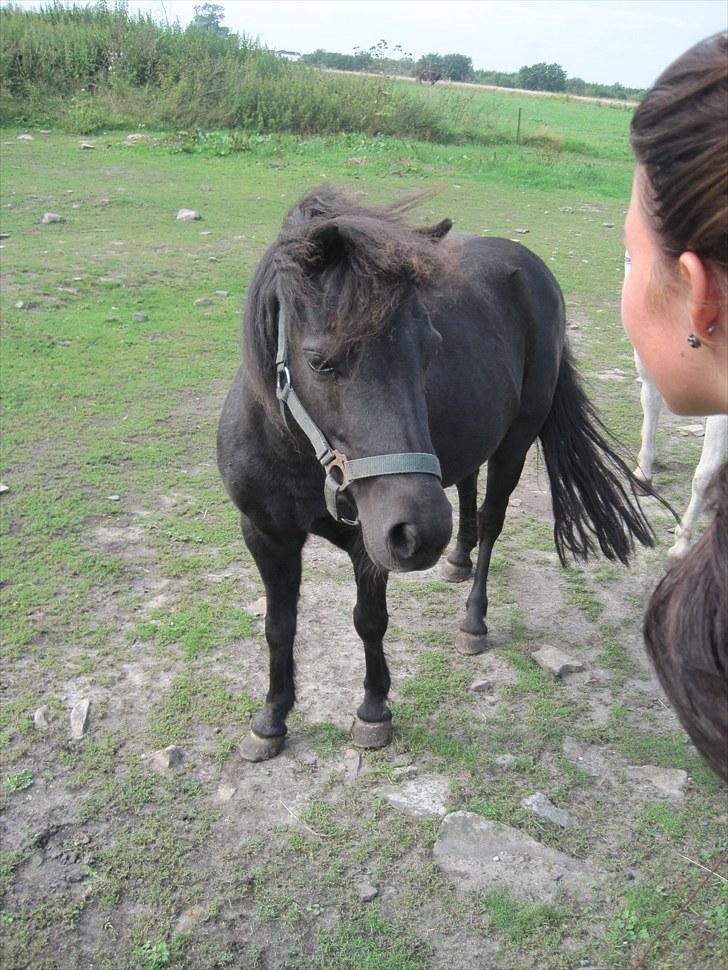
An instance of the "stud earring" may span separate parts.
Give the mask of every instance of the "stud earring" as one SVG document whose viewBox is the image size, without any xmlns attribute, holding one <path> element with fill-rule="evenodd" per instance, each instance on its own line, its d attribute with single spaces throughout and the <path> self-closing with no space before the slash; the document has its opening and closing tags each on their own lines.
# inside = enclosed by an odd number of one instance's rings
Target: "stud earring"
<svg viewBox="0 0 728 970">
<path fill-rule="evenodd" d="M 687 341 L 691 348 L 698 349 L 701 345 L 701 341 L 699 337 L 692 333 L 688 336 Z"/>
</svg>

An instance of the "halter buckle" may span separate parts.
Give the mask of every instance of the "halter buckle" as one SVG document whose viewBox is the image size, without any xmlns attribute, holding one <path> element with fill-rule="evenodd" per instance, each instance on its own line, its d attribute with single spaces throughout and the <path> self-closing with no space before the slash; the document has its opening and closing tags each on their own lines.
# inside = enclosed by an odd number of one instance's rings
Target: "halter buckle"
<svg viewBox="0 0 728 970">
<path fill-rule="evenodd" d="M 347 472 L 347 467 L 348 459 L 343 453 L 335 449 L 332 449 L 332 458 L 327 462 L 326 469 L 327 475 L 332 477 L 332 479 L 336 484 L 339 491 L 345 490 L 351 482 Z M 340 480 L 332 474 L 332 469 L 337 469 L 340 476 Z"/>
</svg>

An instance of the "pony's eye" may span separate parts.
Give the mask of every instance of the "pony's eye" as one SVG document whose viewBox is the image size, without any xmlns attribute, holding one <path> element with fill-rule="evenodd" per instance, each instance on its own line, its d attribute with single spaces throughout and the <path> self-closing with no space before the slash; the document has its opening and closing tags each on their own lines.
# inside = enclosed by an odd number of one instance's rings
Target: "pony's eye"
<svg viewBox="0 0 728 970">
<path fill-rule="evenodd" d="M 311 352 L 305 353 L 306 360 L 309 366 L 316 374 L 323 375 L 330 375 L 335 373 L 335 367 L 331 361 L 320 354 Z"/>
</svg>

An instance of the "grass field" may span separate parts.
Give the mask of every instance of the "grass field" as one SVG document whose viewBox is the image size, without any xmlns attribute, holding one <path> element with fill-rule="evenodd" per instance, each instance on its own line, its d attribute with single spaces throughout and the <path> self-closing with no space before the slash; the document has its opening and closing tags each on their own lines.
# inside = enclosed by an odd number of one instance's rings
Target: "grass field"
<svg viewBox="0 0 728 970">
<path fill-rule="evenodd" d="M 553 554 L 544 469 L 531 461 L 494 557 L 490 615 L 499 647 L 477 659 L 457 656 L 453 644 L 467 589 L 441 584 L 436 570 L 391 581 L 388 650 L 394 679 L 395 743 L 351 778 L 347 730 L 360 690 L 363 657 L 350 621 L 354 585 L 341 559 L 321 543 L 307 549 L 299 642 L 299 702 L 285 754 L 269 765 L 242 765 L 234 750 L 266 688 L 266 651 L 261 622 L 249 608 L 263 591 L 214 468 L 216 420 L 239 357 L 239 310 L 254 267 L 291 204 L 310 186 L 329 179 L 380 202 L 412 191 L 431 190 L 418 211 L 423 224 L 451 216 L 458 230 L 516 238 L 543 256 L 565 289 L 572 342 L 590 392 L 625 445 L 636 454 L 640 416 L 630 348 L 619 322 L 623 222 L 631 178 L 625 109 L 525 98 L 522 125 L 539 143 L 448 147 L 354 135 L 326 138 L 185 133 L 125 145 L 122 133 L 98 134 L 87 151 L 73 135 L 32 130 L 33 142 L 2 131 L 2 461 L 2 595 L 5 687 L 2 696 L 3 965 L 8 970 L 210 968 L 405 970 L 592 967 L 719 968 L 728 956 L 728 902 L 720 867 L 725 865 L 725 792 L 688 745 L 646 665 L 639 634 L 642 600 L 659 573 L 671 538 L 667 513 L 648 500 L 659 543 L 628 571 L 602 563 L 561 571 Z M 501 891 L 462 894 L 432 863 L 437 821 L 408 819 L 380 794 L 402 764 L 449 780 L 448 810 L 471 810 L 607 870 L 607 884 L 593 899 L 526 904 Z M 564 757 L 565 738 L 600 747 L 615 763 L 685 769 L 690 781 L 678 801 L 638 787 L 619 766 L 607 785 Z M 657 441 L 663 463 L 658 480 L 668 499 L 684 508 L 701 442 L 677 432 L 683 421 L 667 417 Z M 554 684 L 529 657 L 546 640 L 584 659 L 589 678 Z M 536 788 L 570 810 L 575 823 L 565 831 L 526 812 L 520 801 Z M 515 122 L 517 95 L 485 96 L 471 109 L 502 124 Z M 81 741 L 69 740 L 68 711 L 82 697 L 91 699 L 89 729 Z M 185 750 L 181 769 L 154 769 L 148 755 L 171 743 Z M 495 684 L 492 706 L 467 689 L 483 676 Z M 182 206 L 199 209 L 202 222 L 176 222 Z M 364 881 L 379 887 L 377 898 L 364 904 L 359 888 Z M 43 706 L 48 727 L 38 728 L 31 715 Z M 506 771 L 495 760 L 506 751 L 516 759 Z M 41 225 L 49 210 L 66 221 Z"/>
</svg>

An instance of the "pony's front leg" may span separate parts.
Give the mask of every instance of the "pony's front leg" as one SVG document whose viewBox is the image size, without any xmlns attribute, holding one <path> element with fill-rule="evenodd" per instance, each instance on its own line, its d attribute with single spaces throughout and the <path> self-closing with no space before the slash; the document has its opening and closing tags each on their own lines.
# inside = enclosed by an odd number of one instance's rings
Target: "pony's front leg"
<svg viewBox="0 0 728 970">
<path fill-rule="evenodd" d="M 272 758 L 280 752 L 287 732 L 286 717 L 295 703 L 293 648 L 297 622 L 297 606 L 301 577 L 301 553 L 306 537 L 305 533 L 296 533 L 277 536 L 262 532 L 246 516 L 242 516 L 242 530 L 247 545 L 259 569 L 266 591 L 265 631 L 270 655 L 269 687 L 264 708 L 252 718 L 250 735 L 240 744 L 239 753 L 243 759 L 256 762 Z"/>
<path fill-rule="evenodd" d="M 364 700 L 357 710 L 357 716 L 352 729 L 352 741 L 357 747 L 370 748 L 380 748 L 389 744 L 392 738 L 392 716 L 387 701 L 390 684 L 390 676 L 383 650 L 383 640 L 388 624 L 386 593 L 388 574 L 376 568 L 361 549 L 351 553 L 357 585 L 357 600 L 353 615 L 355 628 L 364 645 L 366 669 L 364 684 Z"/>
</svg>

